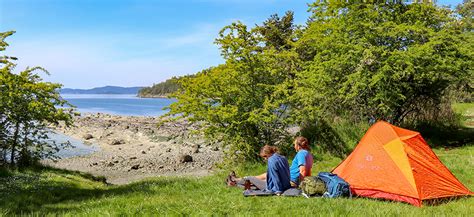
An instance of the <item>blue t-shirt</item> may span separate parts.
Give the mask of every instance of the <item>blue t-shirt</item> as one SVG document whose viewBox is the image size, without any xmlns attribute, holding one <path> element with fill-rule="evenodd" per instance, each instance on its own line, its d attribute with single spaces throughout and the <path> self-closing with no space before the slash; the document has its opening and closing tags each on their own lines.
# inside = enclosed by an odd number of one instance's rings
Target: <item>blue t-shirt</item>
<svg viewBox="0 0 474 217">
<path fill-rule="evenodd" d="M 291 187 L 290 182 L 290 178 L 289 165 L 287 159 L 279 154 L 275 153 L 268 159 L 267 180 L 266 178 L 267 184 L 267 189 L 265 190 L 271 191 L 275 193 L 281 193 L 285 191 Z"/>
<path fill-rule="evenodd" d="M 303 149 L 299 151 L 298 152 L 292 162 L 292 164 L 290 170 L 291 177 L 291 181 L 298 184 L 299 183 L 300 171 L 300 166 L 305 166 L 306 171 L 310 171 L 312 167 L 313 163 L 313 157 L 311 153 L 310 153 L 306 150 Z"/>
</svg>

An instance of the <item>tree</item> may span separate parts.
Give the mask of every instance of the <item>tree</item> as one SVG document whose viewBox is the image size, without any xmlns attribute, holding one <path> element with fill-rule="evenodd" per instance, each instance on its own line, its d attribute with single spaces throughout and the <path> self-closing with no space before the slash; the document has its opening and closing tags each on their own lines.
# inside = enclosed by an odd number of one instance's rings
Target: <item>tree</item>
<svg viewBox="0 0 474 217">
<path fill-rule="evenodd" d="M 296 27 L 293 23 L 293 13 L 288 12 L 281 20 L 276 14 L 261 25 L 251 29 L 239 22 L 226 26 L 221 30 L 216 42 L 220 47 L 222 56 L 226 60 L 225 64 L 210 68 L 199 73 L 194 77 L 182 79 L 180 82 L 181 88 L 174 96 L 179 100 L 170 106 L 169 116 L 181 115 L 178 118 L 188 118 L 192 121 L 202 123 L 206 128 L 207 135 L 220 137 L 222 141 L 232 145 L 230 150 L 232 155 L 238 153 L 251 159 L 255 158 L 258 149 L 265 144 L 277 144 L 286 139 L 286 129 L 288 125 L 285 118 L 288 114 L 288 95 L 291 90 L 290 85 L 298 66 L 298 61 L 296 53 L 292 51 L 296 31 Z"/>
<path fill-rule="evenodd" d="M 0 163 L 2 164 L 6 161 L 8 152 L 7 151 L 8 147 L 7 142 L 8 130 L 11 124 L 7 121 L 6 112 L 6 108 L 5 104 L 7 96 L 7 85 L 0 85 L 0 151 L 1 149 Z M 3 80 L 6 76 L 11 75 L 7 73 L 13 65 L 10 61 L 15 58 L 4 56 L 0 56 L 0 62 L 1 66 L 0 71 L 2 77 L 0 77 Z M 11 31 L 9 32 L 0 32 L 0 51 L 4 51 L 8 45 L 4 40 L 15 32 Z"/>
<path fill-rule="evenodd" d="M 469 0 L 464 0 L 462 4 L 460 4 L 456 7 L 456 11 L 458 15 L 458 19 L 456 21 L 455 26 L 458 31 L 461 31 L 462 37 L 464 38 L 462 47 L 464 48 L 473 55 L 474 49 L 473 44 L 474 46 L 474 2 Z M 471 66 L 466 79 L 464 79 L 468 82 L 462 83 L 464 84 L 456 89 L 462 91 L 455 92 L 457 97 L 459 101 L 465 101 L 472 102 L 474 99 L 473 95 L 474 85 L 474 73 Z"/>
<path fill-rule="evenodd" d="M 349 150 L 332 127 L 334 119 L 348 119 L 351 123 L 367 123 L 369 119 L 382 119 L 397 123 L 413 124 L 418 121 L 437 120 L 448 117 L 443 111 L 450 111 L 451 94 L 472 83 L 472 29 L 468 23 L 469 13 L 462 9 L 459 16 L 449 9 L 437 7 L 431 3 L 415 4 L 404 4 L 399 2 L 363 3 L 356 4 L 340 1 L 319 1 L 311 5 L 312 16 L 308 20 L 306 28 L 293 25 L 293 15 L 290 11 L 282 17 L 274 14 L 262 24 L 250 29 L 244 24 L 237 22 L 223 28 L 216 41 L 225 60 L 224 64 L 204 70 L 194 77 L 180 80 L 180 89 L 174 96 L 179 100 L 170 106 L 170 117 L 185 118 L 205 125 L 207 134 L 214 135 L 231 145 L 230 154 L 240 153 L 249 158 L 255 157 L 259 147 L 264 144 L 282 144 L 288 137 L 288 126 L 299 126 L 301 135 L 306 133 L 326 143 L 318 146 L 341 155 Z"/>
<path fill-rule="evenodd" d="M 293 43 L 297 40 L 295 32 L 299 27 L 294 24 L 294 13 L 291 11 L 287 11 L 283 17 L 281 18 L 276 14 L 271 15 L 270 18 L 264 21 L 262 25 L 255 28 L 255 31 L 263 37 L 263 41 L 266 48 L 274 49 L 278 51 L 285 50 L 289 50 L 293 47 Z"/>
<path fill-rule="evenodd" d="M 72 112 L 61 107 L 68 103 L 61 98 L 58 91 L 62 85 L 48 82 L 43 82 L 41 77 L 34 72 L 39 70 L 48 73 L 45 69 L 38 67 L 28 68 L 18 74 L 12 73 L 15 66 L 11 61 L 17 58 L 3 56 L 1 60 L 0 86 L 1 90 L 0 115 L 2 140 L 1 140 L 3 156 L 3 161 L 8 161 L 12 166 L 19 162 L 21 166 L 27 166 L 42 158 L 54 156 L 52 154 L 60 148 L 58 144 L 46 142 L 48 130 L 47 125 L 52 124 L 59 124 L 59 121 L 64 121 L 66 125 L 70 125 L 72 120 Z M 0 47 L 0 51 L 4 51 L 7 45 L 3 40 L 15 32 L 2 33 Z M 5 152 L 9 154 L 6 160 Z"/>
<path fill-rule="evenodd" d="M 474 2 L 469 0 L 464 0 L 462 4 L 460 4 L 456 7 L 456 11 L 460 18 L 458 24 L 460 28 L 461 26 L 461 30 L 467 33 L 472 33 L 474 22 L 473 23 L 474 9 Z"/>
<path fill-rule="evenodd" d="M 298 51 L 301 58 L 305 60 L 305 69 L 299 73 L 297 97 L 301 103 L 299 118 L 311 114 L 314 118 L 337 116 L 349 117 L 354 120 L 381 119 L 398 123 L 409 120 L 414 121 L 428 111 L 437 111 L 442 103 L 450 88 L 464 82 L 472 68 L 472 51 L 462 46 L 465 39 L 453 26 L 455 21 L 451 10 L 430 4 L 373 3 L 369 4 L 354 4 L 343 2 L 330 1 L 312 4 L 311 9 L 313 13 L 310 24 L 298 43 Z"/>
</svg>

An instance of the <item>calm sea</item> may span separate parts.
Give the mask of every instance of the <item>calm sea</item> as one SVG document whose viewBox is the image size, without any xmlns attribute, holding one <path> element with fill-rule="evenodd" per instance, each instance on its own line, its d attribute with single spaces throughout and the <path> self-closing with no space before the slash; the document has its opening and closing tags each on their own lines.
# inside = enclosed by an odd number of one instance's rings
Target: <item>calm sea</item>
<svg viewBox="0 0 474 217">
<path fill-rule="evenodd" d="M 123 95 L 101 94 L 63 94 L 62 97 L 77 108 L 78 111 L 82 113 L 96 113 L 98 112 L 118 115 L 135 116 L 160 116 L 166 113 L 165 107 L 176 101 L 175 99 L 157 98 L 140 98 L 133 95 Z"/>
</svg>

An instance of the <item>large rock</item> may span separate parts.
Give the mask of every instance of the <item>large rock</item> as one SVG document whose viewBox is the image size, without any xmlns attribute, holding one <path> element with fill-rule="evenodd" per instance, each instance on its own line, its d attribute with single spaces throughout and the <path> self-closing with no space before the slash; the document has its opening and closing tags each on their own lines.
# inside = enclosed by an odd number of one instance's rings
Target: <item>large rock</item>
<svg viewBox="0 0 474 217">
<path fill-rule="evenodd" d="M 188 155 L 181 155 L 179 159 L 179 162 L 182 163 L 193 162 L 193 160 L 192 156 Z"/>
<path fill-rule="evenodd" d="M 93 135 L 89 134 L 85 134 L 83 137 L 84 140 L 89 140 L 94 138 Z"/>
<path fill-rule="evenodd" d="M 125 144 L 125 141 L 123 139 L 117 140 L 119 139 L 115 139 L 109 144 L 112 145 L 118 145 Z"/>
<path fill-rule="evenodd" d="M 192 152 L 195 153 L 199 153 L 199 150 L 200 146 L 196 144 L 192 145 Z"/>
</svg>

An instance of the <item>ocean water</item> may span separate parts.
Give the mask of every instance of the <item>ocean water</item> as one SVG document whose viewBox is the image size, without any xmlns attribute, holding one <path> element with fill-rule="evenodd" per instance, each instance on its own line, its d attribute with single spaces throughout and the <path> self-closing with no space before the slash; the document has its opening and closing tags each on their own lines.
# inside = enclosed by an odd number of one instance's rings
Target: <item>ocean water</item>
<svg viewBox="0 0 474 217">
<path fill-rule="evenodd" d="M 69 147 L 61 149 L 56 153 L 55 152 L 55 156 L 62 158 L 68 158 L 78 156 L 83 156 L 91 154 L 96 151 L 100 149 L 98 145 L 92 144 L 85 144 L 81 141 L 57 132 L 50 132 L 52 133 L 48 133 L 49 138 L 49 142 L 53 142 L 53 140 L 56 144 L 69 143 Z"/>
<path fill-rule="evenodd" d="M 67 100 L 70 104 L 74 105 L 79 112 L 84 113 L 105 113 L 117 115 L 136 116 L 160 116 L 167 113 L 166 107 L 177 100 L 172 99 L 162 98 L 140 98 L 133 95 L 123 95 L 101 94 L 63 94 L 62 97 Z"/>
</svg>

